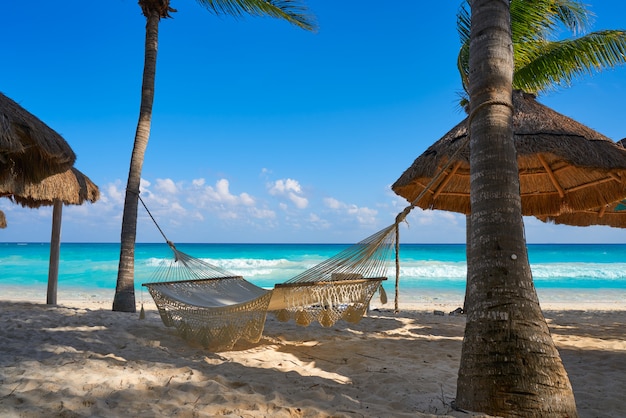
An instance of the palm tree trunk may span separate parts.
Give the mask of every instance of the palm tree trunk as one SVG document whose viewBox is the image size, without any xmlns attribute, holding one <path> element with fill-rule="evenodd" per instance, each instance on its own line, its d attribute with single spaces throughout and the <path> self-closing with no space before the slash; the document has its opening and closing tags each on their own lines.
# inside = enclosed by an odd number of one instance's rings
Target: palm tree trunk
<svg viewBox="0 0 626 418">
<path fill-rule="evenodd" d="M 158 40 L 158 28 L 161 16 L 155 10 L 147 15 L 145 46 L 145 57 L 141 97 L 140 112 L 131 159 L 124 206 L 121 235 L 120 258 L 116 289 L 113 305 L 113 311 L 136 312 L 134 285 L 134 253 L 135 247 L 139 188 L 143 163 L 150 133 L 152 111 L 154 95 Z"/>
<path fill-rule="evenodd" d="M 470 118 L 471 213 L 468 247 L 467 320 L 457 387 L 457 405 L 462 408 L 500 416 L 549 417 L 576 417 L 577 413 L 571 385 L 542 313 L 534 286 L 527 254 L 519 190 L 519 177 L 515 147 L 513 142 L 512 103 L 513 52 L 510 31 L 509 0 L 472 0 L 471 6 L 470 77 Z"/>
</svg>

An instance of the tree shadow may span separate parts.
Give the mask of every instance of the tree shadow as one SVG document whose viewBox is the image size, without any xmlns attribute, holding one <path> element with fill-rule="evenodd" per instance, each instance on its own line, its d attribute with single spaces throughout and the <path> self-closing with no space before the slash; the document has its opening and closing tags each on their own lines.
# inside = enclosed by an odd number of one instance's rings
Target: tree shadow
<svg viewBox="0 0 626 418">
<path fill-rule="evenodd" d="M 212 353 L 184 342 L 172 329 L 164 327 L 156 310 L 146 310 L 146 319 L 142 320 L 135 314 L 44 305 L 0 301 L 0 320 L 4 325 L 0 329 L 0 410 L 16 415 L 23 414 L 35 416 L 118 416 L 199 415 L 203 416 L 240 415 L 289 417 L 306 415 L 315 416 L 381 416 L 387 411 L 395 416 L 415 416 L 416 410 L 412 403 L 387 405 L 384 396 L 362 392 L 346 370 L 307 374 L 306 367 L 292 367 L 288 364 L 267 364 L 263 352 L 274 350 L 276 344 L 287 344 L 277 334 L 264 337 L 256 346 L 238 347 L 236 353 Z M 384 365 L 384 353 L 377 353 L 382 356 L 379 374 L 388 374 Z M 345 329 L 327 329 L 329 335 L 345 333 Z M 356 324 L 358 332 L 365 332 L 367 325 Z M 244 355 L 233 362 L 233 355 Z M 386 322 L 378 321 L 378 328 Z"/>
<path fill-rule="evenodd" d="M 626 375 L 626 324 L 620 321 L 615 312 L 607 311 L 544 311 L 545 316 L 571 383 L 581 417 L 586 416 L 626 417 L 626 405 L 621 400 L 621 394 L 626 391 L 626 380 L 622 377 Z M 619 399 L 615 399 L 618 393 Z"/>
</svg>

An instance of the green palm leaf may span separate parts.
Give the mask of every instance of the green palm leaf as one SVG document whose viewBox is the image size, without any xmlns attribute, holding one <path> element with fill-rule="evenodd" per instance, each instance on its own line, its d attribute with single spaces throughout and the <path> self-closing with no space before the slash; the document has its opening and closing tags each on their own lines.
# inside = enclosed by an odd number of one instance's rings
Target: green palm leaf
<svg viewBox="0 0 626 418">
<path fill-rule="evenodd" d="M 307 12 L 307 8 L 302 4 L 294 0 L 197 0 L 198 3 L 205 7 L 210 11 L 217 15 L 230 15 L 236 17 L 240 17 L 245 15 L 260 16 L 266 16 L 285 20 L 297 26 L 310 31 L 316 30 L 316 24 L 312 16 Z"/>
<path fill-rule="evenodd" d="M 524 44 L 520 54 L 524 59 L 517 60 L 513 83 L 514 88 L 537 94 L 546 91 L 554 90 L 560 87 L 567 87 L 576 79 L 584 75 L 588 75 L 626 63 L 626 31 L 616 30 L 597 31 L 579 38 L 554 42 L 540 41 Z"/>
<path fill-rule="evenodd" d="M 626 30 L 608 30 L 595 32 L 576 38 L 557 40 L 555 35 L 565 28 L 574 36 L 587 32 L 593 14 L 586 9 L 586 5 L 577 0 L 511 0 L 510 7 L 515 69 L 513 87 L 534 94 L 569 86 L 576 78 L 626 63 Z M 457 26 L 461 42 L 457 64 L 463 87 L 462 104 L 466 104 L 468 83 L 470 26 L 471 22 L 469 5 L 467 1 L 460 7 L 457 17 Z"/>
</svg>

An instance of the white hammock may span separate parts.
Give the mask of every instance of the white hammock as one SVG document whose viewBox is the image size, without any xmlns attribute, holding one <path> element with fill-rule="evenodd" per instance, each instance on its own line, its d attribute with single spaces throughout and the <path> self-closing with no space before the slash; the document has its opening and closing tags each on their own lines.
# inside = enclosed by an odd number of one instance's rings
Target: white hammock
<svg viewBox="0 0 626 418">
<path fill-rule="evenodd" d="M 282 284 L 277 284 L 273 290 L 262 289 L 239 276 L 179 251 L 165 236 L 140 197 L 141 202 L 174 253 L 174 258 L 169 261 L 163 261 L 156 270 L 152 282 L 144 283 L 153 299 L 165 326 L 173 326 L 183 338 L 200 344 L 214 351 L 230 350 L 238 340 L 243 339 L 254 343 L 260 340 L 268 310 L 273 312 L 280 321 L 295 320 L 297 324 L 306 326 L 317 320 L 322 326 L 331 326 L 340 318 L 352 323 L 359 322 L 365 312 L 374 293 L 380 289 L 383 304 L 387 301 L 381 283 L 385 280 L 389 256 L 396 242 L 397 222 Z"/>
<path fill-rule="evenodd" d="M 277 284 L 273 290 L 263 289 L 236 275 L 179 251 L 168 241 L 174 253 L 174 260 L 162 262 L 155 273 L 153 282 L 144 283 L 155 302 L 163 323 L 167 326 L 173 326 L 183 338 L 200 344 L 214 351 L 230 350 L 238 340 L 243 339 L 254 343 L 261 339 L 267 311 L 272 311 L 280 321 L 295 320 L 297 324 L 306 326 L 316 321 L 325 326 L 331 326 L 340 319 L 353 323 L 358 322 L 365 313 L 373 295 L 378 290 L 384 293 L 380 282 L 386 279 L 387 258 L 394 244 L 393 228 L 389 227 L 368 238 L 282 284 Z"/>
</svg>

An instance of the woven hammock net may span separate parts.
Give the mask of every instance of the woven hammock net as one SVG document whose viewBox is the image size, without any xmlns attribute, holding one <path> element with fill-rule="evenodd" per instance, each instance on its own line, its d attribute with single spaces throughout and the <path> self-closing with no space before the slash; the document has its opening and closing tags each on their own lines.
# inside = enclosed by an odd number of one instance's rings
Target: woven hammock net
<svg viewBox="0 0 626 418">
<path fill-rule="evenodd" d="M 333 257 L 307 270 L 284 283 L 275 285 L 269 309 L 282 321 L 294 320 L 297 324 L 306 326 L 315 321 L 319 322 L 322 326 L 332 326 L 339 318 L 351 323 L 357 323 L 364 315 L 375 292 L 380 289 L 382 301 L 387 302 L 381 284 L 386 278 L 389 260 L 396 241 L 395 224 L 365 239 L 347 248 Z"/>
<path fill-rule="evenodd" d="M 175 254 L 173 260 L 163 260 L 159 265 L 154 275 L 154 282 L 145 284 L 155 303 L 163 323 L 167 326 L 175 327 L 178 333 L 185 339 L 199 344 L 213 351 L 221 351 L 231 349 L 238 340 L 243 339 L 253 343 L 260 340 L 263 330 L 268 306 L 271 296 L 271 291 L 257 286 L 234 274 L 177 250 L 171 243 L 170 245 Z"/>
<path fill-rule="evenodd" d="M 358 322 L 366 312 L 370 301 L 375 292 L 380 289 L 382 299 L 386 300 L 381 284 L 385 280 L 390 254 L 396 241 L 393 225 L 352 246 L 334 256 L 270 290 L 259 287 L 239 276 L 178 250 L 168 241 L 174 253 L 173 259 L 161 261 L 154 274 L 152 282 L 143 284 L 152 296 L 164 325 L 175 327 L 181 337 L 215 351 L 230 350 L 240 338 L 254 343 L 259 341 L 262 335 L 267 312 L 271 310 L 280 321 L 293 319 L 297 324 L 306 326 L 317 320 L 322 326 L 331 326 L 340 319 L 353 323 Z"/>
</svg>

